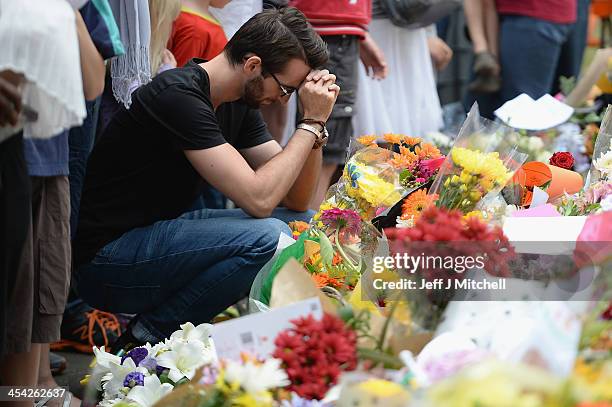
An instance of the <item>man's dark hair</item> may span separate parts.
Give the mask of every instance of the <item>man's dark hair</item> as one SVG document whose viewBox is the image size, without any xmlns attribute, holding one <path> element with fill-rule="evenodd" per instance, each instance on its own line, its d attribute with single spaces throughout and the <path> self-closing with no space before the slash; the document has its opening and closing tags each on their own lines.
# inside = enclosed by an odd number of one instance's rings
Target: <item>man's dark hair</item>
<svg viewBox="0 0 612 407">
<path fill-rule="evenodd" d="M 300 59 L 313 69 L 322 68 L 327 62 L 329 56 L 326 44 L 314 30 L 300 11 L 292 7 L 277 9 L 269 9 L 257 14 L 247 21 L 234 35 L 227 44 L 224 50 L 226 56 L 233 65 L 241 64 L 247 54 L 252 53 L 261 58 L 264 71 L 271 73 L 280 73 L 291 59 Z"/>
</svg>

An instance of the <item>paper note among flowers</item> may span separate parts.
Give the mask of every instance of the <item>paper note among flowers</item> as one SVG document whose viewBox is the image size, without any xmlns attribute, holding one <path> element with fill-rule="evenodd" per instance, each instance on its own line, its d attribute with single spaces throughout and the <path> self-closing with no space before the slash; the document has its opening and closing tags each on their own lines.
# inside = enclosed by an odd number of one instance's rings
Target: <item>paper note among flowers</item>
<svg viewBox="0 0 612 407">
<path fill-rule="evenodd" d="M 574 109 L 551 96 L 547 94 L 536 100 L 524 93 L 507 102 L 494 112 L 496 116 L 508 125 L 515 128 L 536 131 L 548 129 L 559 125 L 567 121 L 573 113 Z"/>
<path fill-rule="evenodd" d="M 245 352 L 255 357 L 264 359 L 270 356 L 275 349 L 274 340 L 280 332 L 291 327 L 291 321 L 297 318 L 311 315 L 316 319 L 322 318 L 322 307 L 318 298 L 312 298 L 266 312 L 248 315 L 243 317 L 222 322 L 213 325 L 211 335 L 215 343 L 217 354 L 220 359 L 228 359 L 239 360 L 241 353 Z"/>
</svg>

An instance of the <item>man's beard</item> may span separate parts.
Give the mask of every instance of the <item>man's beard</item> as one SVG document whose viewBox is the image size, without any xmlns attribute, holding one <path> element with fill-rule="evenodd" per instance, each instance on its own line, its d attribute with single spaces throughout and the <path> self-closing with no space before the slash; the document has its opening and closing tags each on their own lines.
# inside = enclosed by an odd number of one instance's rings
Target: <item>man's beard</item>
<svg viewBox="0 0 612 407">
<path fill-rule="evenodd" d="M 262 97 L 264 92 L 263 87 L 264 78 L 260 76 L 255 78 L 248 81 L 245 85 L 244 94 L 242 99 L 250 108 L 257 109 L 259 108 L 263 99 Z"/>
</svg>

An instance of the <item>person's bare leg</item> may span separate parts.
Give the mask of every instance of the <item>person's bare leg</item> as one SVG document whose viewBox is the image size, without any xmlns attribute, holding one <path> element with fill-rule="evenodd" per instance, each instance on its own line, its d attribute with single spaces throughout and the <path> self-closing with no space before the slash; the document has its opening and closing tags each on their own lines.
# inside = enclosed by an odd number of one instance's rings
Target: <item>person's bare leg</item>
<svg viewBox="0 0 612 407">
<path fill-rule="evenodd" d="M 490 52 L 497 57 L 499 57 L 499 22 L 495 4 L 495 0 L 483 0 L 483 5 L 484 23 L 486 40 L 489 51 Z"/>
<path fill-rule="evenodd" d="M 34 387 L 37 383 L 39 367 L 41 346 L 38 344 L 32 344 L 30 351 L 26 353 L 12 354 L 6 355 L 0 364 L 0 380 L 3 386 L 22 387 Z M 9 402 L 3 403 L 3 405 L 13 407 L 19 407 L 32 406 L 32 401 L 27 402 Z"/>
<path fill-rule="evenodd" d="M 464 11 L 468 28 L 472 43 L 473 50 L 475 54 L 489 51 L 486 34 L 485 33 L 485 26 L 483 0 L 464 0 Z"/>
<path fill-rule="evenodd" d="M 41 344 L 40 355 L 40 364 L 38 378 L 38 387 L 51 388 L 60 387 L 58 383 L 55 380 L 51 372 L 50 366 L 49 353 L 50 351 L 49 344 Z M 55 399 L 48 402 L 46 405 L 50 407 L 61 407 L 62 403 L 62 399 Z M 72 407 L 77 407 L 81 405 L 81 400 L 73 396 L 72 397 L 70 405 Z"/>
<path fill-rule="evenodd" d="M 269 131 L 273 138 L 280 144 L 281 144 L 287 121 L 287 115 L 288 107 L 286 103 L 275 102 L 269 105 L 262 105 L 260 109 Z"/>
<path fill-rule="evenodd" d="M 337 168 L 337 164 L 323 164 L 316 189 L 312 199 L 311 198 L 310 207 L 311 209 L 317 211 L 320 205 L 324 200 L 332 178 Z"/>
</svg>

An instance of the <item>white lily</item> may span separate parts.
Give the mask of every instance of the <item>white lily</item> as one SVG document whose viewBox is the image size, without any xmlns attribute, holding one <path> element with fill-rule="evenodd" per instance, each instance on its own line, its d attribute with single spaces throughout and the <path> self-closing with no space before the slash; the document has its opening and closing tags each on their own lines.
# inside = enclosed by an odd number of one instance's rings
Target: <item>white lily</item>
<svg viewBox="0 0 612 407">
<path fill-rule="evenodd" d="M 121 358 L 115 355 L 106 352 L 104 346 L 100 348 L 93 346 L 93 352 L 95 356 L 95 363 L 88 383 L 95 385 L 98 390 L 102 390 L 101 383 L 104 379 L 111 371 L 110 366 L 112 363 L 119 364 L 121 363 Z"/>
<path fill-rule="evenodd" d="M 197 340 L 193 342 L 184 342 L 178 341 L 174 343 L 171 350 L 163 353 L 157 357 L 157 365 L 170 369 L 168 377 L 175 383 L 185 377 L 191 381 L 197 369 L 206 364 L 211 363 L 214 359 L 214 353 L 209 349 L 203 349 L 200 342 Z"/>
<path fill-rule="evenodd" d="M 148 369 L 141 367 L 137 367 L 131 358 L 126 358 L 122 364 L 111 362 L 110 367 L 112 378 L 104 386 L 105 398 L 114 398 L 119 397 L 124 387 L 123 383 L 128 373 L 137 372 L 143 373 L 145 377 L 149 375 Z"/>
<path fill-rule="evenodd" d="M 112 407 L 124 401 L 123 399 L 119 398 L 115 398 L 113 399 L 105 399 L 101 401 L 96 405 L 99 407 Z"/>
<path fill-rule="evenodd" d="M 202 343 L 206 347 L 210 347 L 209 341 L 211 329 L 212 325 L 204 323 L 197 326 L 198 327 L 194 326 L 191 322 L 187 322 L 187 323 L 180 325 L 181 329 L 174 332 L 170 337 L 170 342 L 175 343 L 176 341 L 185 342 L 189 342 L 198 341 Z"/>
<path fill-rule="evenodd" d="M 260 364 L 249 361 L 242 363 L 232 361 L 228 361 L 225 367 L 225 380 L 229 383 L 238 383 L 247 393 L 255 394 L 290 384 L 286 373 L 281 367 L 281 360 L 272 358 Z"/>
<path fill-rule="evenodd" d="M 157 376 L 154 375 L 145 377 L 143 386 L 134 386 L 127 395 L 125 399 L 138 403 L 139 406 L 144 407 L 148 407 L 152 406 L 160 399 L 172 391 L 173 387 L 171 384 L 167 383 L 162 384 Z"/>
<path fill-rule="evenodd" d="M 606 153 L 602 155 L 596 160 L 593 163 L 594 167 L 598 170 L 603 174 L 608 175 L 612 175 L 612 149 Z"/>
</svg>

